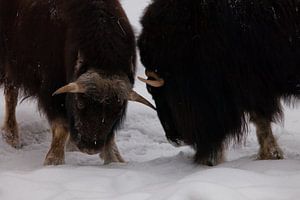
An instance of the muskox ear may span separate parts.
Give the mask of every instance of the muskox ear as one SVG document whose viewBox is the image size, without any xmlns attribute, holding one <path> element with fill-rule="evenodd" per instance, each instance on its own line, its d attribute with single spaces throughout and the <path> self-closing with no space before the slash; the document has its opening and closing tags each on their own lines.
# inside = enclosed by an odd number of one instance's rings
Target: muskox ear
<svg viewBox="0 0 300 200">
<path fill-rule="evenodd" d="M 75 82 L 71 83 L 60 88 L 53 93 L 52 96 L 64 93 L 85 93 L 86 89 L 84 86 Z"/>
<path fill-rule="evenodd" d="M 139 94 L 136 92 L 132 90 L 129 94 L 128 100 L 131 101 L 133 101 L 141 103 L 155 110 L 157 109 L 147 100 Z"/>
</svg>

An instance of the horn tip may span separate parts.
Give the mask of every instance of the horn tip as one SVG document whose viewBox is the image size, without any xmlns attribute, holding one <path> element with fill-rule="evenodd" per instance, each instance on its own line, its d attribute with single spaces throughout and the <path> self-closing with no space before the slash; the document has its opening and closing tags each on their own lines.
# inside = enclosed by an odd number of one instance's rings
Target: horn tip
<svg viewBox="0 0 300 200">
<path fill-rule="evenodd" d="M 137 77 L 140 81 L 144 82 L 146 79 L 139 76 Z"/>
<path fill-rule="evenodd" d="M 56 96 L 58 94 L 56 90 L 53 94 L 52 92 L 52 96 Z"/>
</svg>

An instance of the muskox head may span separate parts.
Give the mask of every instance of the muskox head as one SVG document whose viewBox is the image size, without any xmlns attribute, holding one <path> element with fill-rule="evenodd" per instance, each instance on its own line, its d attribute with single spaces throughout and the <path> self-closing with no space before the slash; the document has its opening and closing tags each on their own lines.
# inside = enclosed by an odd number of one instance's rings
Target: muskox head
<svg viewBox="0 0 300 200">
<path fill-rule="evenodd" d="M 139 102 L 151 107 L 154 108 L 151 104 L 141 96 L 132 90 L 133 85 L 132 84 L 125 73 L 108 73 L 102 70 L 92 68 L 79 76 L 75 81 L 57 90 L 54 94 L 55 95 L 63 93 L 67 93 L 66 104 L 68 114 L 71 140 L 81 151 L 90 154 L 92 154 L 100 152 L 106 143 L 110 140 L 113 135 L 113 131 L 119 126 L 125 113 L 128 100 Z"/>
<path fill-rule="evenodd" d="M 143 79 L 145 78 L 138 77 L 139 80 L 147 84 L 147 89 L 154 99 L 156 104 L 157 112 L 158 116 L 165 131 L 167 137 L 172 144 L 176 146 L 181 145 L 185 142 L 183 137 L 179 131 L 177 125 L 182 119 L 180 114 L 174 115 L 175 111 L 180 109 L 178 103 L 178 99 L 174 98 L 174 93 L 168 93 L 173 90 L 165 89 L 169 87 L 168 84 L 165 84 L 165 80 L 157 73 L 153 71 L 146 70 L 146 74 L 149 79 Z M 178 120 L 174 120 L 174 116 L 178 116 Z M 173 108 L 177 109 L 172 109 L 171 105 L 173 101 Z"/>
</svg>

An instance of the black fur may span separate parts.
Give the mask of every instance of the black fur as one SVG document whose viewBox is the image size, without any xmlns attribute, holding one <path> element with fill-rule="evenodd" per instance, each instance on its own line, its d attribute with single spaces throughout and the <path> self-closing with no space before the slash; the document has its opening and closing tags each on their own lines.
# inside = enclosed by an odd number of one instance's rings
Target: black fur
<svg viewBox="0 0 300 200">
<path fill-rule="evenodd" d="M 298 97 L 300 78 L 300 16 L 299 12 L 300 0 L 241 0 L 237 1 L 219 0 L 154 0 L 147 9 L 141 21 L 143 29 L 138 42 L 142 62 L 147 70 L 156 71 L 165 81 L 165 85 L 161 88 L 147 87 L 156 102 L 158 115 L 169 139 L 174 142 L 183 141 L 196 149 L 195 161 L 199 162 L 209 159 L 215 159 L 226 139 L 241 138 L 246 129 L 245 116 L 252 113 L 266 120 L 276 121 L 282 117 L 280 98 L 287 100 L 291 97 Z"/>
</svg>

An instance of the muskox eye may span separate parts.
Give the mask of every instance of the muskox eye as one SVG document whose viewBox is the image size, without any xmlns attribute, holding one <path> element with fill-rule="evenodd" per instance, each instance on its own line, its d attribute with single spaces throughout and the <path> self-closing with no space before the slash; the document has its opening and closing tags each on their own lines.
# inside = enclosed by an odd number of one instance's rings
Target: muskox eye
<svg viewBox="0 0 300 200">
<path fill-rule="evenodd" d="M 77 108 L 80 109 L 84 109 L 85 106 L 83 102 L 79 101 L 77 103 Z"/>
</svg>

